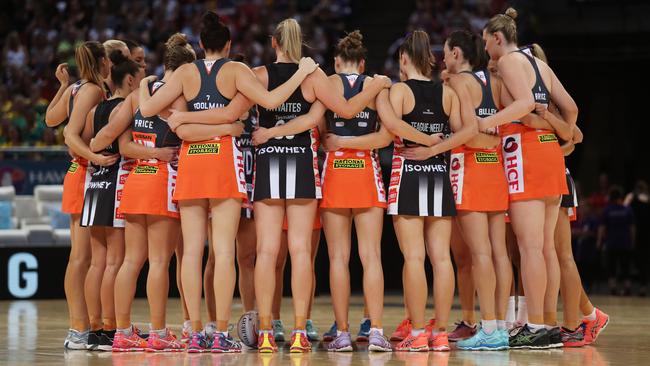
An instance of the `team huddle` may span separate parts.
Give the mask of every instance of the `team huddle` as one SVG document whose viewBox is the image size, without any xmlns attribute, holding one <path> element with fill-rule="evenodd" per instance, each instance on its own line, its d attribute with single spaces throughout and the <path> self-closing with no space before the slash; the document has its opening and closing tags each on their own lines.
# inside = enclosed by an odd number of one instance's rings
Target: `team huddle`
<svg viewBox="0 0 650 366">
<path fill-rule="evenodd" d="M 547 63 L 540 46 L 517 46 L 516 11 L 511 8 L 489 20 L 481 35 L 462 30 L 451 33 L 444 44 L 444 72 L 432 81 L 434 60 L 428 35 L 421 30 L 407 34 L 399 50 L 400 81 L 393 83 L 385 75 L 364 76 L 366 50 L 359 30 L 348 34 L 335 47 L 335 74 L 327 76 L 311 58 L 301 57 L 302 39 L 300 26 L 293 18 L 280 22 L 271 38 L 277 62 L 250 69 L 241 56 L 230 57 L 231 33 L 214 11 L 204 14 L 199 43 L 206 57 L 199 60 L 184 34 L 175 34 L 165 43 L 164 78 L 145 77 L 143 48 L 116 40 L 82 43 L 74 55 L 81 79 L 70 86 L 66 65 L 58 66 L 56 76 L 62 85 L 46 111 L 48 127 L 65 123 L 64 136 L 73 159 L 64 181 L 63 211 L 71 214 L 71 252 L 64 282 L 71 321 L 65 348 L 123 352 L 127 351 L 241 353 L 242 343 L 263 353 L 278 352 L 277 342 L 286 340 L 279 314 L 286 254 L 291 257 L 294 328 L 289 339 L 291 352 L 307 352 L 320 337 L 311 320 L 315 276 L 314 260 L 321 227 L 327 240 L 334 325 L 323 337 L 329 351 L 353 351 L 348 319 L 350 292 L 349 262 L 353 221 L 363 268 L 364 316 L 357 340 L 368 342 L 369 351 L 450 351 L 450 341 L 463 350 L 544 349 L 554 347 L 577 347 L 594 342 L 610 319 L 586 297 L 572 254 L 569 226 L 577 205 L 573 182 L 563 160 L 583 138 L 576 122 L 579 109 Z M 385 213 L 391 215 L 404 262 L 402 273 L 406 317 L 389 338 L 383 331 L 384 277 L 381 259 L 381 235 Z M 169 330 L 166 320 L 170 261 L 173 254 L 185 321 L 180 339 Z M 147 291 L 151 329 L 147 334 L 131 324 L 131 308 L 140 271 L 148 260 Z M 228 331 L 236 276 L 245 314 L 240 320 L 239 341 Z M 376 150 L 394 142 L 389 186 L 385 188 Z M 463 319 L 450 329 L 449 318 L 456 284 L 452 256 L 456 265 Z M 433 266 L 434 315 L 426 316 L 428 289 L 425 267 L 427 257 Z M 210 322 L 202 323 L 200 307 L 204 293 Z M 563 322 L 557 320 L 558 295 L 562 291 Z M 480 303 L 480 325 L 474 318 L 475 293 Z M 203 272 L 205 241 L 209 242 L 209 260 Z M 326 150 L 324 163 L 319 167 L 318 150 Z"/>
</svg>

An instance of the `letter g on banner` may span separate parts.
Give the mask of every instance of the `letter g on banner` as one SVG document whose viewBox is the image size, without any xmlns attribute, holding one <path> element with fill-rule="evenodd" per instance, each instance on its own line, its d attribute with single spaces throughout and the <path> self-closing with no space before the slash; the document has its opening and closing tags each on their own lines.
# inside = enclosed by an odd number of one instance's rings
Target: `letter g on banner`
<svg viewBox="0 0 650 366">
<path fill-rule="evenodd" d="M 17 253 L 11 256 L 8 262 L 7 271 L 8 269 L 8 289 L 11 295 L 17 298 L 27 298 L 32 296 L 37 292 L 38 288 L 38 262 L 35 256 L 29 253 L 23 253 Z M 21 269 L 21 265 L 24 265 L 24 269 Z"/>
</svg>

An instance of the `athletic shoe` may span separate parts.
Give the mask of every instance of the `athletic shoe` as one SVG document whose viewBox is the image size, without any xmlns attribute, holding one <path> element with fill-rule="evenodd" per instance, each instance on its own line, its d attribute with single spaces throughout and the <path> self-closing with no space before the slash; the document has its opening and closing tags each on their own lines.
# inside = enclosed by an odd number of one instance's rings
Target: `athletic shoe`
<svg viewBox="0 0 650 366">
<path fill-rule="evenodd" d="M 481 351 L 504 350 L 509 348 L 509 338 L 506 332 L 497 329 L 490 334 L 487 334 L 481 327 L 475 335 L 470 338 L 463 340 L 457 341 L 457 348 L 462 350 Z"/>
<path fill-rule="evenodd" d="M 349 352 L 353 351 L 351 336 L 349 332 L 340 332 L 340 334 L 331 342 L 327 345 L 327 350 L 331 352 Z"/>
<path fill-rule="evenodd" d="M 148 346 L 148 342 L 141 338 L 132 328 L 131 334 L 128 335 L 124 333 L 120 332 L 116 332 L 114 338 L 113 337 L 112 350 L 114 352 L 140 352 L 145 350 Z M 148 339 L 151 340 L 151 337 Z"/>
<path fill-rule="evenodd" d="M 367 342 L 369 339 L 371 324 L 371 320 L 366 318 L 363 322 L 360 323 L 360 326 L 359 331 L 357 335 L 356 341 L 359 342 Z"/>
<path fill-rule="evenodd" d="M 410 334 L 409 338 L 413 338 L 409 345 L 409 352 L 429 352 L 429 344 L 430 336 L 427 332 L 423 332 L 414 337 Z M 402 342 L 406 342 L 407 339 Z"/>
<path fill-rule="evenodd" d="M 425 325 L 425 332 L 430 333 L 431 333 L 435 330 L 434 329 L 436 323 L 435 318 L 430 318 L 426 324 Z"/>
<path fill-rule="evenodd" d="M 550 342 L 550 348 L 559 348 L 563 347 L 563 343 L 560 328 L 558 327 L 553 327 L 552 329 L 548 330 Z"/>
<path fill-rule="evenodd" d="M 212 340 L 214 336 L 214 335 L 217 331 L 216 324 L 213 322 L 209 322 L 204 325 L 204 335 L 205 333 L 207 339 Z"/>
<path fill-rule="evenodd" d="M 452 332 L 448 334 L 449 341 L 454 342 L 470 338 L 477 333 L 477 325 L 471 326 L 465 321 L 455 322 L 456 328 Z"/>
<path fill-rule="evenodd" d="M 429 334 L 428 346 L 429 350 L 434 351 L 448 351 L 450 350 L 447 332 L 440 332 L 434 335 L 431 333 L 426 333 Z"/>
<path fill-rule="evenodd" d="M 165 336 L 161 337 L 157 332 L 150 332 L 147 340 L 146 351 L 149 352 L 181 352 L 185 350 L 185 345 L 179 341 L 173 333 L 169 329 L 165 329 Z"/>
<path fill-rule="evenodd" d="M 561 339 L 564 347 L 581 347 L 585 345 L 585 339 L 584 341 L 585 336 L 584 331 L 584 322 L 573 331 L 564 327 L 561 328 Z"/>
<path fill-rule="evenodd" d="M 337 334 L 337 327 L 336 322 L 334 322 L 329 330 L 323 334 L 323 340 L 327 342 L 329 342 L 336 338 Z"/>
<path fill-rule="evenodd" d="M 216 332 L 213 339 L 211 353 L 241 353 L 242 349 L 242 344 L 236 341 L 228 334 L 221 332 Z"/>
<path fill-rule="evenodd" d="M 290 351 L 290 353 L 305 353 L 311 351 L 311 344 L 308 338 L 304 332 L 300 331 L 295 331 L 295 329 L 292 333 Z"/>
<path fill-rule="evenodd" d="M 523 327 L 519 328 L 517 332 L 509 337 L 509 346 L 513 349 L 546 349 L 550 348 L 550 337 L 548 332 L 544 327 L 536 332 L 532 332 L 526 323 Z"/>
<path fill-rule="evenodd" d="M 585 335 L 584 339 L 586 344 L 588 345 L 596 341 L 599 335 L 607 326 L 609 322 L 609 316 L 597 308 L 595 308 L 596 314 L 596 319 L 592 320 L 584 319 L 582 324 L 585 324 Z"/>
<path fill-rule="evenodd" d="M 306 333 L 309 341 L 319 341 L 320 337 L 318 328 L 314 325 L 311 319 L 307 319 L 306 324 Z"/>
<path fill-rule="evenodd" d="M 382 333 L 378 330 L 370 330 L 368 338 L 369 342 L 368 349 L 369 351 L 382 352 L 392 352 L 392 347 L 390 343 Z"/>
<path fill-rule="evenodd" d="M 185 320 L 183 324 L 181 336 L 181 342 L 184 343 L 188 343 L 190 339 L 191 331 L 192 333 L 191 323 L 189 320 Z"/>
<path fill-rule="evenodd" d="M 278 342 L 284 342 L 285 340 L 284 329 L 283 325 L 282 320 L 273 320 L 272 322 L 272 326 L 274 339 Z"/>
<path fill-rule="evenodd" d="M 99 338 L 99 344 L 97 348 L 97 350 L 108 352 L 112 351 L 113 341 L 114 335 L 115 337 L 116 330 L 112 330 L 108 331 L 104 330 Z"/>
<path fill-rule="evenodd" d="M 188 349 L 188 353 L 198 353 L 209 352 L 211 346 L 209 340 L 204 332 L 197 332 L 193 331 L 191 334 L 187 349 Z"/>
<path fill-rule="evenodd" d="M 82 332 L 73 329 L 69 329 L 66 337 L 64 341 L 64 348 L 71 350 L 86 350 L 88 345 L 89 331 L 90 330 L 86 330 Z"/>
<path fill-rule="evenodd" d="M 412 328 L 412 324 L 410 320 L 411 319 L 404 319 L 397 327 L 395 331 L 391 334 L 390 339 L 392 341 L 402 341 L 409 337 L 411 333 Z"/>
<path fill-rule="evenodd" d="M 258 340 L 258 353 L 274 353 L 278 351 L 278 348 L 274 339 L 273 331 L 269 330 L 259 331 Z"/>
<path fill-rule="evenodd" d="M 100 341 L 101 335 L 103 331 L 102 329 L 101 329 L 93 331 L 89 331 L 87 343 L 87 350 L 92 351 L 94 351 L 98 349 Z"/>
</svg>

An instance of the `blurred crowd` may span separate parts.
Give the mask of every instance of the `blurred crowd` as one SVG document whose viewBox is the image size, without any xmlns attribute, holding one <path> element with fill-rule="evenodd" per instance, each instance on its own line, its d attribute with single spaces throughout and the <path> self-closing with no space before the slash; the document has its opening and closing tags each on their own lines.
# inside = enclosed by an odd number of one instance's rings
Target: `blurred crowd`
<svg viewBox="0 0 650 366">
<path fill-rule="evenodd" d="M 3 3 L 3 12 L 0 16 L 0 38 L 2 54 L 0 60 L 0 146 L 46 146 L 63 144 L 61 127 L 53 130 L 45 127 L 44 116 L 48 101 L 54 96 L 58 87 L 54 72 L 58 63 L 67 62 L 73 75 L 75 71 L 74 50 L 77 45 L 86 40 L 103 41 L 109 39 L 132 40 L 142 45 L 145 51 L 148 73 L 162 75 L 163 44 L 168 37 L 179 30 L 187 35 L 198 52 L 201 14 L 207 9 L 216 9 L 231 27 L 233 38 L 232 53 L 245 53 L 250 64 L 254 66 L 273 61 L 275 56 L 270 46 L 270 37 L 277 22 L 288 17 L 295 17 L 302 26 L 308 46 L 304 52 L 326 68 L 332 59 L 332 45 L 344 30 L 345 18 L 351 14 L 350 0 L 273 0 L 233 0 L 200 2 L 193 0 L 171 0 L 93 1 L 83 0 L 59 1 L 55 0 L 37 1 L 11 1 Z"/>
<path fill-rule="evenodd" d="M 575 259 L 581 274 L 585 288 L 588 292 L 597 283 L 607 282 L 609 292 L 614 295 L 628 296 L 635 294 L 642 296 L 647 296 L 647 287 L 650 280 L 650 269 L 648 263 L 650 255 L 650 199 L 647 181 L 637 180 L 631 192 L 626 194 L 622 187 L 610 184 L 607 174 L 602 173 L 599 179 L 599 189 L 580 200 L 577 221 L 573 222 L 572 229 Z"/>
</svg>

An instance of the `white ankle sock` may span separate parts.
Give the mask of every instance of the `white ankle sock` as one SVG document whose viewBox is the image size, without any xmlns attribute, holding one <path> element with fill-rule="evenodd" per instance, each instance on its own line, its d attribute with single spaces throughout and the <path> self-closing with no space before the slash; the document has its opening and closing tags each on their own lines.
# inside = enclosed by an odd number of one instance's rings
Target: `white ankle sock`
<svg viewBox="0 0 650 366">
<path fill-rule="evenodd" d="M 545 325 L 541 324 L 542 325 L 528 323 L 528 328 L 534 333 L 535 333 L 540 330 L 545 328 Z"/>
<path fill-rule="evenodd" d="M 497 330 L 497 321 L 495 320 L 481 320 L 481 324 L 482 328 L 487 334 L 491 334 L 495 331 Z"/>
<path fill-rule="evenodd" d="M 515 298 L 514 296 L 510 296 L 508 302 L 505 321 L 508 322 L 512 323 L 515 321 L 516 317 L 516 305 Z"/>
<path fill-rule="evenodd" d="M 518 299 L 518 306 L 516 318 L 517 321 L 523 324 L 528 322 L 527 304 L 525 296 L 520 296 Z"/>
<path fill-rule="evenodd" d="M 596 320 L 596 308 L 594 307 L 592 312 L 590 314 L 583 317 L 584 319 L 591 320 L 591 321 Z"/>
<path fill-rule="evenodd" d="M 504 320 L 497 320 L 497 329 L 501 330 L 505 330 L 508 329 L 507 322 Z"/>
<path fill-rule="evenodd" d="M 423 330 L 425 329 L 412 329 L 411 331 L 411 335 L 415 337 L 416 337 L 425 331 Z"/>
<path fill-rule="evenodd" d="M 382 336 L 384 333 L 383 328 L 372 328 L 371 327 L 370 332 L 376 331 L 379 332 Z"/>
</svg>

